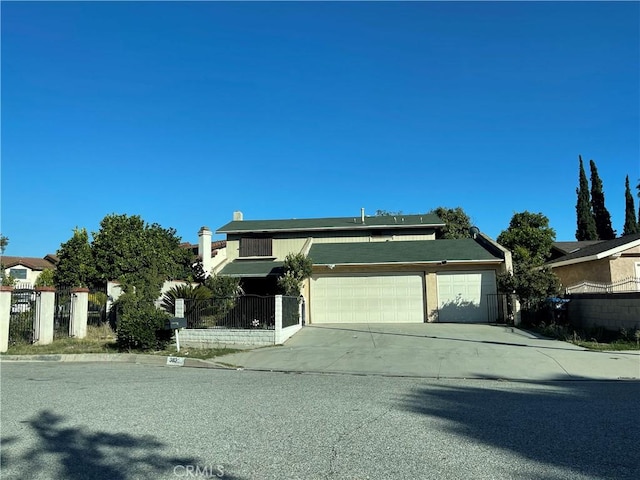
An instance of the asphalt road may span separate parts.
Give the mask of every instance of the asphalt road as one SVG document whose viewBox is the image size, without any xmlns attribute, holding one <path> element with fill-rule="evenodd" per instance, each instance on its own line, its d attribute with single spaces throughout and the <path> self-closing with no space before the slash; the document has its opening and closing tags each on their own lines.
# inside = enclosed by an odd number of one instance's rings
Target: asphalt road
<svg viewBox="0 0 640 480">
<path fill-rule="evenodd" d="M 640 382 L 624 381 L 613 382 L 569 381 L 533 383 L 486 380 L 432 380 L 370 376 L 303 374 L 219 370 L 109 363 L 1 363 L 2 479 L 173 479 L 202 478 L 259 479 L 640 479 Z"/>
</svg>

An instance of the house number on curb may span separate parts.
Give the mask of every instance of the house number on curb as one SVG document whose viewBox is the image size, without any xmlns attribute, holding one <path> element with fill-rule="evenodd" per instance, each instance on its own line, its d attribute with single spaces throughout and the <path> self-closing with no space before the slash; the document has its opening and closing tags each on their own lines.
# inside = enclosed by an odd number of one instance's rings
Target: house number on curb
<svg viewBox="0 0 640 480">
<path fill-rule="evenodd" d="M 185 359 L 181 357 L 175 357 L 169 356 L 166 363 L 167 365 L 176 366 L 184 366 L 184 363 Z"/>
</svg>

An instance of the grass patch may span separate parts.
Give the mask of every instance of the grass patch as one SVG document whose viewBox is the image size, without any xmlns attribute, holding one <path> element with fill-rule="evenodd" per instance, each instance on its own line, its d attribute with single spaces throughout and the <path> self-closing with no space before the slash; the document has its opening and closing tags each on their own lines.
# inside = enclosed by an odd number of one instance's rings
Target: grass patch
<svg viewBox="0 0 640 480">
<path fill-rule="evenodd" d="M 540 324 L 523 327 L 523 328 L 550 338 L 554 338 L 571 343 L 592 350 L 613 350 L 617 351 L 624 350 L 640 350 L 640 330 L 630 330 L 622 329 L 618 332 L 597 328 L 586 330 L 577 330 L 570 326 L 553 323 L 546 324 L 542 321 Z"/>
<path fill-rule="evenodd" d="M 50 345 L 35 345 L 24 343 L 19 343 L 8 347 L 8 351 L 4 355 L 34 355 L 57 354 L 86 354 L 123 353 L 118 350 L 115 334 L 108 324 L 100 326 L 87 326 L 87 335 L 84 339 L 70 338 L 64 338 L 54 339 Z M 125 353 L 133 353 L 166 356 L 178 356 L 187 358 L 208 359 L 241 351 L 240 349 L 224 348 L 181 348 L 181 352 L 177 352 L 175 346 L 171 346 L 164 350 L 147 352 L 131 351 Z"/>
<path fill-rule="evenodd" d="M 8 347 L 6 355 L 29 355 L 52 354 L 70 354 L 93 353 L 118 353 L 117 346 L 114 340 L 99 340 L 68 338 L 63 338 L 59 339 L 55 339 L 51 344 L 45 345 L 17 344 Z"/>
<path fill-rule="evenodd" d="M 241 349 L 225 348 L 206 348 L 182 347 L 179 353 L 177 352 L 175 346 L 171 346 L 171 347 L 162 351 L 152 352 L 153 355 L 174 356 L 188 358 L 202 359 L 204 360 L 242 351 Z"/>
</svg>

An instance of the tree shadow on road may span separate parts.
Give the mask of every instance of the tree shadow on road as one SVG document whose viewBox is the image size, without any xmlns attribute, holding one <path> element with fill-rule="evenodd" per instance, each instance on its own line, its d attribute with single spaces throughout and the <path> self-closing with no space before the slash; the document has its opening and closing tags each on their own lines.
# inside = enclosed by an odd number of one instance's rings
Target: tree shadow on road
<svg viewBox="0 0 640 480">
<path fill-rule="evenodd" d="M 187 473 L 187 467 L 207 469 L 208 478 L 216 478 L 216 474 L 223 473 L 223 479 L 238 478 L 192 457 L 167 456 L 162 452 L 167 446 L 151 435 L 136 436 L 126 433 L 90 431 L 80 426 L 65 426 L 66 418 L 46 410 L 25 422 L 36 436 L 36 442 L 23 453 L 13 456 L 6 451 L 16 448 L 20 442 L 16 436 L 2 438 L 3 451 L 1 465 L 4 478 L 63 478 L 67 480 L 114 480 L 176 478 Z"/>
<path fill-rule="evenodd" d="M 448 431 L 492 448 L 514 453 L 525 459 L 567 470 L 574 476 L 583 475 L 600 479 L 640 479 L 640 431 L 637 426 L 640 415 L 640 382 L 545 382 L 528 384 L 482 380 L 462 386 L 446 384 L 417 388 L 399 400 L 400 409 L 448 421 Z"/>
</svg>

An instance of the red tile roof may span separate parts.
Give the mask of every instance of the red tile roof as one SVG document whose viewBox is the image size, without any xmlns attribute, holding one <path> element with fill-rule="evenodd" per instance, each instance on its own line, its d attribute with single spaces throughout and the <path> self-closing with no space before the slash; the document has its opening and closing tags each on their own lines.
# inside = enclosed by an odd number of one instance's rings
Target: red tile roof
<svg viewBox="0 0 640 480">
<path fill-rule="evenodd" d="M 49 254 L 45 258 L 29 257 L 3 256 L 0 258 L 2 263 L 5 268 L 9 268 L 21 265 L 29 268 L 33 270 L 55 269 L 57 258 L 55 255 Z"/>
</svg>

